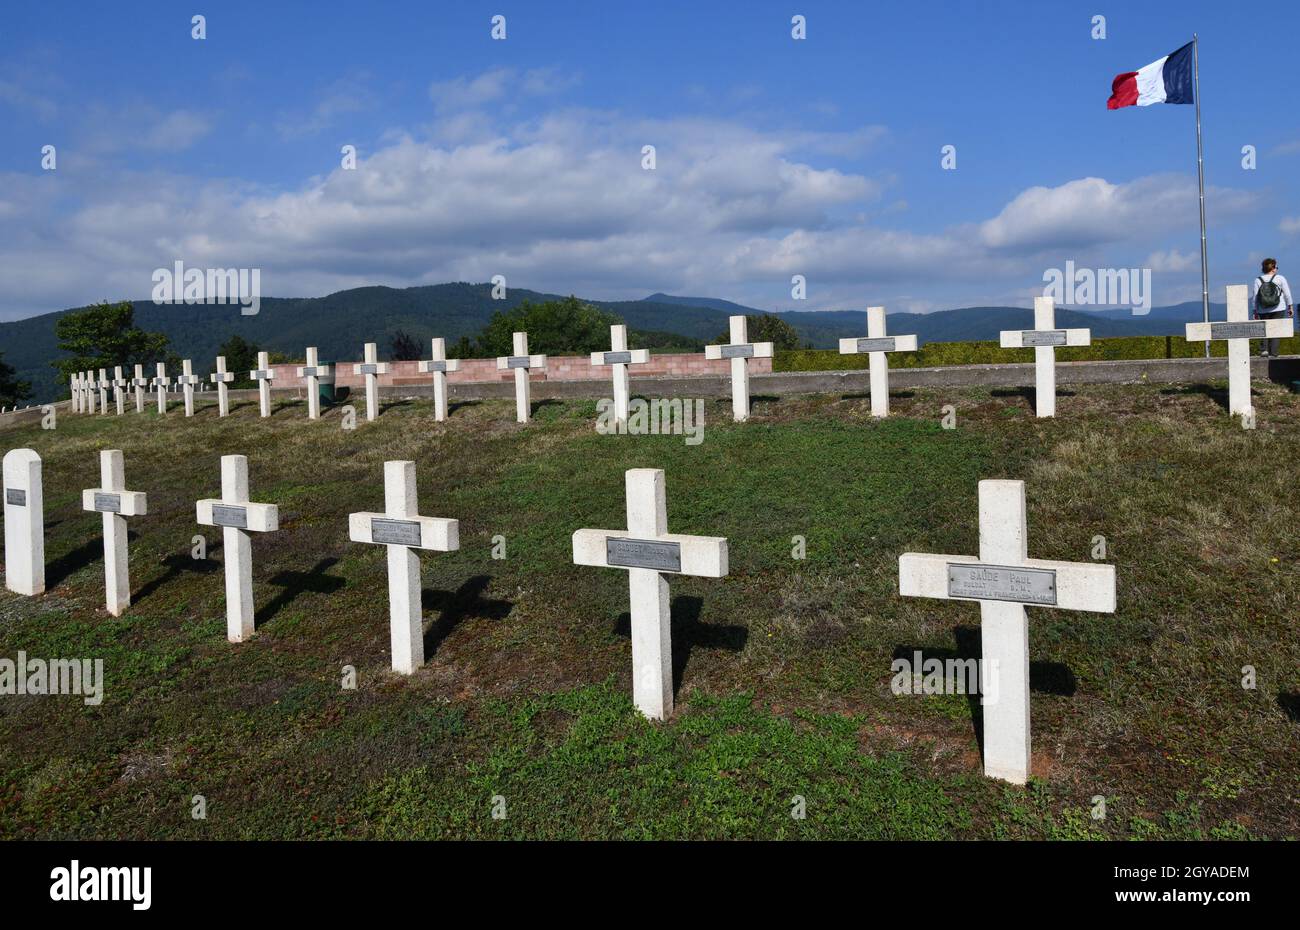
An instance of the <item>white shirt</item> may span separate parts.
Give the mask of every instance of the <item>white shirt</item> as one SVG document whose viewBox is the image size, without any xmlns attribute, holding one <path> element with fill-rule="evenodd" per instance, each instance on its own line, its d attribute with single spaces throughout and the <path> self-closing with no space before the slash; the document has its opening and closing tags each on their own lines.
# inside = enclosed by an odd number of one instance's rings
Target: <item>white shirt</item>
<svg viewBox="0 0 1300 930">
<path fill-rule="evenodd" d="M 1252 286 L 1251 301 L 1252 313 L 1269 313 L 1285 311 L 1293 305 L 1292 295 L 1286 278 L 1278 272 L 1271 275 L 1256 276 Z M 1255 302 L 1261 283 L 1261 278 L 1270 281 L 1276 281 L 1282 291 L 1282 299 L 1278 306 L 1268 309 L 1260 309 Z"/>
</svg>

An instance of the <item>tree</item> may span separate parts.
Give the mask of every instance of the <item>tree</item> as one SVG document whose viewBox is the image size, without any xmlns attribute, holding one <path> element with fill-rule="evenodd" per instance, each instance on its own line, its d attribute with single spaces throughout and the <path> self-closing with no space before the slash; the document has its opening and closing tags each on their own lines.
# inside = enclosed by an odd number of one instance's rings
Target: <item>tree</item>
<svg viewBox="0 0 1300 930">
<path fill-rule="evenodd" d="M 748 337 L 751 342 L 773 342 L 775 351 L 797 350 L 802 347 L 801 339 L 792 325 L 785 320 L 773 314 L 746 315 L 748 330 Z M 724 344 L 730 341 L 730 331 L 724 331 L 716 340 Z"/>
<path fill-rule="evenodd" d="M 421 359 L 421 349 L 419 343 L 409 334 L 402 330 L 396 330 L 392 336 L 390 346 L 390 355 L 393 361 L 411 361 Z"/>
<path fill-rule="evenodd" d="M 111 304 L 106 301 L 82 310 L 66 313 L 56 321 L 55 332 L 59 349 L 72 355 L 50 363 L 61 373 L 65 380 L 78 372 L 120 365 L 128 369 L 136 364 L 146 365 L 146 369 L 160 361 L 173 366 L 178 364 L 177 356 L 169 350 L 169 340 L 165 334 L 147 332 L 134 325 L 134 306 L 129 300 Z"/>
<path fill-rule="evenodd" d="M 529 336 L 529 351 L 533 354 L 581 354 L 609 348 L 609 326 L 619 322 L 618 317 L 571 297 L 538 303 L 524 301 L 513 308 L 494 313 L 477 340 L 477 354 L 481 357 L 513 355 L 513 331 L 527 331 Z"/>
<path fill-rule="evenodd" d="M 232 335 L 217 351 L 217 356 L 224 356 L 226 360 L 226 370 L 235 373 L 236 378 L 228 385 L 233 388 L 243 388 L 255 386 L 253 381 L 248 377 L 248 373 L 257 368 L 257 358 L 259 347 L 238 335 Z"/>
<path fill-rule="evenodd" d="M 30 382 L 19 380 L 13 367 L 4 362 L 2 354 L 0 354 L 0 407 L 11 407 L 31 397 Z"/>
</svg>

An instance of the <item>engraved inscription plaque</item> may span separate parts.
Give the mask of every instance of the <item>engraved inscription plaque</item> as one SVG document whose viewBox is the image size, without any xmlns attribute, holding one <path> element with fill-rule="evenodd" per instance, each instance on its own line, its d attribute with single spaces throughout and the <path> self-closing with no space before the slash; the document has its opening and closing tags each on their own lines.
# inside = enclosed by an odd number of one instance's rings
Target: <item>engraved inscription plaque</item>
<svg viewBox="0 0 1300 930">
<path fill-rule="evenodd" d="M 630 351 L 619 351 L 615 352 L 608 352 L 604 353 L 603 363 L 608 365 L 624 363 L 630 363 L 632 359 L 632 355 Z"/>
<path fill-rule="evenodd" d="M 948 563 L 948 597 L 986 600 L 998 600 L 1034 604 L 1053 605 L 1057 604 L 1056 571 L 1048 569 L 1036 569 L 978 564 Z"/>
<path fill-rule="evenodd" d="M 372 538 L 375 543 L 404 545 L 418 547 L 421 543 L 421 528 L 419 523 L 415 521 L 381 518 L 372 518 L 371 523 Z"/>
<path fill-rule="evenodd" d="M 512 356 L 507 358 L 507 368 L 529 368 L 530 362 L 530 356 Z"/>
<path fill-rule="evenodd" d="M 1266 335 L 1267 327 L 1266 320 L 1255 321 L 1211 323 L 1211 339 L 1252 338 L 1261 338 Z"/>
<path fill-rule="evenodd" d="M 607 537 L 606 544 L 607 563 L 612 566 L 644 568 L 670 572 L 681 572 L 680 544 L 675 542 Z"/>
<path fill-rule="evenodd" d="M 93 497 L 94 511 L 115 513 L 120 512 L 120 497 L 117 493 L 95 492 Z"/>
<path fill-rule="evenodd" d="M 447 364 L 445 361 L 437 360 L 434 360 L 426 362 L 427 370 L 429 372 L 446 372 L 447 368 Z"/>
<path fill-rule="evenodd" d="M 1022 335 L 1022 342 L 1025 347 L 1060 346 L 1066 345 L 1067 335 L 1064 330 L 1051 330 L 1049 331 L 1025 331 Z"/>
<path fill-rule="evenodd" d="M 269 370 L 258 370 L 251 373 L 254 380 L 273 380 L 273 371 Z"/>
<path fill-rule="evenodd" d="M 881 338 L 863 338 L 857 340 L 857 351 L 860 353 L 866 353 L 876 351 L 890 352 L 895 351 L 895 341 L 894 337 L 883 337 Z"/>
<path fill-rule="evenodd" d="M 239 506 L 214 504 L 212 509 L 213 523 L 219 526 L 225 526 L 243 529 L 247 528 L 247 513 L 246 508 Z"/>
<path fill-rule="evenodd" d="M 733 358 L 749 358 L 754 356 L 754 348 L 752 344 L 743 344 L 741 345 L 722 345 L 720 353 L 722 358 L 726 359 Z"/>
<path fill-rule="evenodd" d="M 311 366 L 305 366 L 302 370 L 302 377 L 314 377 L 318 376 L 319 372 L 318 368 Z"/>
<path fill-rule="evenodd" d="M 378 374 L 378 365 L 373 363 L 367 363 L 359 366 L 358 373 L 366 375 Z"/>
<path fill-rule="evenodd" d="M 26 491 L 22 489 L 6 489 L 5 500 L 6 504 L 21 506 L 26 506 Z"/>
</svg>

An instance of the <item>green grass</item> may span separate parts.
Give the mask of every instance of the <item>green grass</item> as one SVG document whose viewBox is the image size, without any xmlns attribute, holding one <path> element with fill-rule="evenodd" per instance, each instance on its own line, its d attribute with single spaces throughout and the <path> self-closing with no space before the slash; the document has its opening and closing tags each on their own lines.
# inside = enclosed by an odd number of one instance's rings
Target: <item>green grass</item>
<svg viewBox="0 0 1300 930">
<path fill-rule="evenodd" d="M 543 403 L 531 425 L 515 425 L 509 401 L 468 404 L 437 425 L 423 401 L 391 406 L 377 422 L 344 432 L 336 410 L 313 424 L 299 404 L 280 405 L 268 421 L 244 403 L 223 421 L 207 406 L 196 416 L 61 417 L 58 429 L 5 431 L 4 449 L 26 445 L 43 454 L 50 591 L 35 600 L 0 592 L 0 656 L 103 658 L 107 677 L 104 704 L 88 708 L 76 697 L 0 697 L 0 837 L 349 838 L 1272 838 L 1300 836 L 1300 640 L 1295 627 L 1300 548 L 1291 496 L 1300 448 L 1300 408 L 1280 387 L 1257 384 L 1258 429 L 1243 432 L 1205 390 L 1144 385 L 1081 387 L 1060 398 L 1056 421 L 1037 421 L 1020 394 L 973 389 L 900 392 L 889 421 L 873 421 L 863 398 L 822 395 L 758 400 L 750 424 L 729 424 L 728 403 L 709 400 L 704 443 L 689 447 L 680 436 L 597 436 L 592 402 Z M 1112 616 L 1030 609 L 1034 777 L 1023 789 L 982 778 L 970 700 L 963 696 L 894 696 L 888 689 L 895 652 L 969 650 L 979 631 L 974 605 L 898 598 L 897 557 L 903 551 L 977 552 L 976 483 L 991 476 L 1026 480 L 1032 556 L 1085 561 L 1100 534 L 1119 573 L 1119 610 Z M 674 578 L 674 648 L 681 666 L 676 715 L 663 725 L 644 721 L 631 706 L 626 574 L 572 566 L 569 537 L 575 528 L 623 526 L 623 471 L 634 466 L 666 469 L 670 530 L 729 537 L 732 573 L 725 580 Z M 408 679 L 389 673 L 385 566 L 381 548 L 347 542 L 347 513 L 382 508 L 382 462 L 397 457 L 417 461 L 422 513 L 461 520 L 461 551 L 421 556 L 431 646 L 425 667 Z M 281 531 L 254 538 L 258 635 L 240 646 L 225 642 L 220 535 L 194 523 L 193 500 L 218 492 L 220 454 L 248 454 L 254 499 L 281 505 Z M 80 489 L 98 484 L 98 449 L 124 449 L 128 487 L 149 492 L 149 515 L 131 520 L 134 606 L 120 619 L 103 612 L 98 516 L 80 511 Z M 192 536 L 205 532 L 211 560 L 191 560 Z M 939 427 L 942 405 L 957 406 L 957 430 Z M 207 819 L 190 817 L 193 796 L 206 798 Z M 806 539 L 807 559 L 792 559 L 793 536 Z M 1254 666 L 1258 687 L 1241 688 L 1244 665 Z M 342 688 L 345 665 L 357 669 L 358 688 Z M 495 536 L 506 537 L 506 559 L 491 558 Z M 1106 798 L 1107 817 L 1091 816 L 1096 795 Z"/>
</svg>

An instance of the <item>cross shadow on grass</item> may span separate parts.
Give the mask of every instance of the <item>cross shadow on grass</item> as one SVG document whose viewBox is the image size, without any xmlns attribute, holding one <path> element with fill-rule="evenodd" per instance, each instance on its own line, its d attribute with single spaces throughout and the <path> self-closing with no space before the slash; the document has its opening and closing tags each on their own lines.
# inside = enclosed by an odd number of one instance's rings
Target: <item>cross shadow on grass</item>
<svg viewBox="0 0 1300 930">
<path fill-rule="evenodd" d="M 270 584 L 281 588 L 280 592 L 255 613 L 254 620 L 255 626 L 260 626 L 268 622 L 303 593 L 308 592 L 326 595 L 334 593 L 346 586 L 346 579 L 325 573 L 338 562 L 338 558 L 331 557 L 319 560 L 312 568 L 305 572 L 291 571 L 283 571 L 270 578 Z"/>
<path fill-rule="evenodd" d="M 945 664 L 948 660 L 979 660 L 982 655 L 981 631 L 978 627 L 960 626 L 954 629 L 955 649 L 905 644 L 894 647 L 893 660 L 903 659 L 911 662 L 919 651 L 922 663 L 934 658 Z M 1077 680 L 1069 667 L 1061 663 L 1040 661 L 1030 661 L 1029 683 L 1031 691 L 1070 697 L 1077 692 Z M 982 707 L 978 690 L 968 691 L 966 696 L 981 757 L 984 750 L 984 732 Z M 913 675 L 924 675 L 924 669 L 913 668 Z"/>
<path fill-rule="evenodd" d="M 681 596 L 671 600 L 670 613 L 674 697 L 679 692 L 687 664 L 694 648 L 721 649 L 734 653 L 742 652 L 747 642 L 749 629 L 736 625 L 704 624 L 699 620 L 703 601 L 699 596 Z M 614 627 L 614 634 L 626 638 L 631 638 L 631 612 L 624 612 L 618 618 Z"/>
<path fill-rule="evenodd" d="M 399 399 L 385 403 L 381 401 L 379 405 L 379 414 L 381 415 L 391 409 L 395 409 L 403 407 L 411 406 L 413 402 L 409 399 Z"/>
<path fill-rule="evenodd" d="M 166 556 L 161 563 L 167 567 L 167 571 L 148 582 L 132 595 L 133 603 L 137 605 L 161 587 L 186 573 L 209 574 L 218 571 L 221 565 L 210 558 L 196 561 L 187 554 L 183 555 Z M 220 548 L 221 543 L 217 541 L 209 549 L 209 555 L 212 549 Z"/>
<path fill-rule="evenodd" d="M 543 409 L 554 406 L 563 406 L 563 401 L 552 398 L 531 402 L 530 407 L 530 416 L 534 416 Z"/>
<path fill-rule="evenodd" d="M 1300 691 L 1279 693 L 1277 700 L 1278 705 L 1293 723 L 1300 723 Z"/>
<path fill-rule="evenodd" d="M 1013 398 L 1018 397 L 1024 399 L 1030 410 L 1036 413 L 1036 404 L 1037 388 L 1032 386 L 1018 386 L 1020 387 L 991 389 L 990 393 L 993 398 Z M 1055 397 L 1073 397 L 1077 396 L 1076 392 L 1057 388 L 1055 392 Z"/>
<path fill-rule="evenodd" d="M 1160 394 L 1166 396 L 1186 396 L 1199 394 L 1209 398 L 1217 404 L 1225 413 L 1229 408 L 1229 394 L 1227 389 L 1207 384 L 1200 383 L 1161 389 Z M 1250 395 L 1255 396 L 1256 392 L 1252 390 Z"/>
<path fill-rule="evenodd" d="M 454 414 L 461 409 L 481 405 L 482 402 L 477 400 L 463 400 L 449 403 L 447 413 L 448 417 Z"/>
<path fill-rule="evenodd" d="M 870 400 L 871 396 L 870 392 L 859 392 L 840 395 L 842 400 Z M 915 397 L 915 392 L 909 391 L 889 391 L 888 395 L 891 400 L 896 399 L 910 399 Z"/>
<path fill-rule="evenodd" d="M 492 581 L 492 576 L 478 575 L 467 580 L 455 592 L 422 590 L 421 595 L 422 609 L 427 612 L 437 612 L 438 616 L 424 633 L 424 648 L 426 657 L 432 656 L 440 645 L 466 617 L 477 616 L 499 621 L 507 617 L 513 608 L 513 603 L 505 600 L 486 599 L 481 596 Z"/>
<path fill-rule="evenodd" d="M 46 564 L 46 582 L 48 588 L 53 588 L 80 570 L 97 561 L 103 561 L 103 541 L 101 535 L 97 534 L 92 539 Z M 135 532 L 128 529 L 128 542 L 136 540 L 139 535 Z"/>
</svg>

